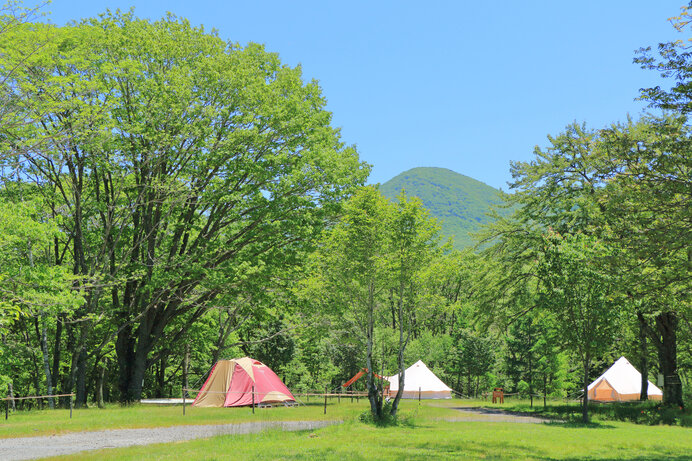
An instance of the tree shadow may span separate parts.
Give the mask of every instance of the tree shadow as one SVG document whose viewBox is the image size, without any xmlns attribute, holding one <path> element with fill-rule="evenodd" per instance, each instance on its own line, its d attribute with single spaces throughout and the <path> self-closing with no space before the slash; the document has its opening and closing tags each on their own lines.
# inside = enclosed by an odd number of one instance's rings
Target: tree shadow
<svg viewBox="0 0 692 461">
<path fill-rule="evenodd" d="M 543 424 L 547 425 L 554 426 L 565 428 L 574 428 L 597 429 L 614 429 L 616 426 L 601 422 L 596 422 L 592 421 L 587 423 L 580 421 L 566 421 L 548 421 Z"/>
</svg>

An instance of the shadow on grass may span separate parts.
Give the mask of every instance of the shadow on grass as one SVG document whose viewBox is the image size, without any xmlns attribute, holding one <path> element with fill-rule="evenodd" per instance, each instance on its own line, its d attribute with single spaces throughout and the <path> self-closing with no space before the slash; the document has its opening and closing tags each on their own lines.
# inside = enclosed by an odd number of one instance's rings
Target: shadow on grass
<svg viewBox="0 0 692 461">
<path fill-rule="evenodd" d="M 610 461 L 641 461 L 662 460 L 664 459 L 668 461 L 687 461 L 692 460 L 692 455 L 683 455 L 673 456 L 663 453 L 652 453 L 645 456 L 627 457 L 620 457 L 604 458 L 599 456 L 589 457 L 590 456 L 582 457 L 559 458 L 560 461 L 582 461 L 587 460 Z"/>
<path fill-rule="evenodd" d="M 616 426 L 611 425 L 600 422 L 596 422 L 592 421 L 587 423 L 580 421 L 571 421 L 550 421 L 543 423 L 546 425 L 567 428 L 574 428 L 597 429 L 614 429 Z"/>
</svg>

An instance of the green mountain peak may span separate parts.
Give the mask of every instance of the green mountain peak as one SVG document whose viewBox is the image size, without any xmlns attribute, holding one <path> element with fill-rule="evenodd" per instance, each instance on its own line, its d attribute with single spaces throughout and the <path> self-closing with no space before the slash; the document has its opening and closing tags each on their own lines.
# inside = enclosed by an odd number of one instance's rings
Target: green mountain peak
<svg viewBox="0 0 692 461">
<path fill-rule="evenodd" d="M 418 167 L 406 171 L 398 175 L 381 185 L 380 189 L 385 196 L 392 199 L 399 195 L 402 189 L 410 196 L 417 196 L 429 210 L 431 214 L 442 221 L 442 234 L 452 239 L 455 247 L 459 249 L 473 245 L 473 241 L 469 234 L 475 232 L 490 219 L 486 214 L 490 211 L 490 207 L 501 202 L 498 190 L 479 181 L 445 168 L 427 167 Z"/>
</svg>

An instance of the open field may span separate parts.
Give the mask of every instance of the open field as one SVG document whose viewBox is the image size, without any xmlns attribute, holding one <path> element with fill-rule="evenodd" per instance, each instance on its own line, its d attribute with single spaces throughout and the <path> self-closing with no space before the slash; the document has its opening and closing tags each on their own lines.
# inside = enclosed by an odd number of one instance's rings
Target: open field
<svg viewBox="0 0 692 461">
<path fill-rule="evenodd" d="M 380 428 L 358 422 L 358 415 L 367 409 L 367 402 L 330 401 L 326 416 L 322 406 L 314 402 L 310 405 L 294 408 L 282 407 L 258 410 L 254 416 L 249 408 L 229 409 L 188 408 L 183 418 L 181 407 L 152 407 L 140 405 L 99 409 L 76 410 L 71 421 L 67 411 L 36 411 L 12 415 L 7 423 L 0 426 L 0 437 L 10 437 L 57 434 L 88 430 L 169 426 L 192 424 L 223 424 L 256 421 L 344 420 L 343 424 L 317 430 L 290 433 L 273 430 L 248 435 L 229 435 L 191 441 L 95 451 L 55 459 L 198 459 L 240 459 L 251 456 L 260 459 L 478 459 L 692 459 L 692 429 L 679 427 L 638 425 L 622 422 L 600 421 L 588 426 L 573 423 L 523 424 L 478 421 L 474 415 L 451 408 L 483 404 L 499 408 L 487 402 L 461 400 L 426 402 L 403 402 L 402 413 L 408 423 L 393 427 Z"/>
<path fill-rule="evenodd" d="M 527 424 L 471 422 L 447 422 L 428 416 L 437 412 L 424 405 L 418 416 L 413 419 L 412 424 L 395 427 L 380 428 L 352 421 L 318 430 L 293 433 L 274 431 L 238 436 L 224 436 L 186 442 L 90 452 L 56 459 L 70 459 L 87 460 L 96 459 L 135 460 L 144 458 L 161 460 L 186 459 L 325 459 L 329 460 L 360 459 L 411 459 L 415 460 L 468 458 L 475 459 L 601 459 L 609 460 L 638 459 L 661 459 L 684 460 L 692 459 L 692 431 L 686 428 L 663 426 L 643 426 L 619 422 L 595 424 L 588 427 L 570 424 Z"/>
<path fill-rule="evenodd" d="M 162 427 L 181 425 L 201 425 L 272 421 L 336 420 L 343 421 L 355 419 L 359 414 L 367 409 L 367 402 L 363 399 L 352 404 L 346 399 L 342 399 L 339 405 L 335 399 L 329 401 L 326 416 L 323 411 L 323 404 L 312 399 L 309 404 L 291 408 L 283 407 L 256 409 L 254 416 L 250 408 L 200 408 L 186 407 L 186 416 L 182 416 L 182 406 L 133 405 L 126 407 L 111 405 L 104 409 L 91 408 L 74 410 L 73 418 L 69 420 L 69 410 L 48 410 L 20 412 L 10 415 L 9 420 L 0 422 L 0 438 L 55 435 L 73 432 L 133 428 Z M 440 418 L 457 416 L 453 410 L 423 405 L 418 412 L 428 418 Z M 416 411 L 418 406 L 417 402 L 404 402 L 403 411 Z"/>
</svg>

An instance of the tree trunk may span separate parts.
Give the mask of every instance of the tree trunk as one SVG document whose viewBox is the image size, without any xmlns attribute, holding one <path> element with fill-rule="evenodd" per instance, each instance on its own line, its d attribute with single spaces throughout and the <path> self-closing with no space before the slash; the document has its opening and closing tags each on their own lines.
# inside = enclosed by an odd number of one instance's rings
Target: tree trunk
<svg viewBox="0 0 692 461">
<path fill-rule="evenodd" d="M 664 376 L 663 403 L 669 406 L 675 406 L 684 407 L 682 392 L 682 382 L 679 376 L 677 368 L 677 331 L 679 320 L 678 314 L 674 312 L 664 312 L 657 315 L 655 319 L 655 325 L 653 328 L 649 325 L 641 314 L 638 314 L 640 324 L 645 330 L 656 348 L 657 354 L 659 359 L 660 369 Z"/>
<path fill-rule="evenodd" d="M 115 345 L 118 368 L 118 386 L 120 394 L 120 399 L 121 403 L 128 403 L 128 390 L 135 358 L 134 349 L 134 341 L 131 329 L 129 326 L 122 329 L 118 334 Z"/>
<path fill-rule="evenodd" d="M 60 380 L 59 379 L 60 367 L 59 369 L 60 361 L 60 349 L 61 341 L 62 329 L 64 318 L 64 314 L 60 314 L 57 319 L 56 326 L 55 338 L 54 343 L 53 360 L 52 369 L 52 381 L 55 385 L 56 389 Z"/>
<path fill-rule="evenodd" d="M 456 389 L 459 394 L 463 393 L 462 392 L 462 388 L 461 383 L 463 369 L 460 365 L 457 376 L 457 384 Z"/>
<path fill-rule="evenodd" d="M 104 402 L 103 389 L 104 377 L 106 368 L 106 364 L 102 363 L 99 370 L 97 384 L 96 383 L 97 391 L 97 400 L 98 408 L 104 408 L 105 406 Z"/>
<path fill-rule="evenodd" d="M 86 348 L 83 344 L 80 348 L 78 356 L 76 374 L 76 385 L 75 408 L 79 408 L 86 407 L 87 403 L 86 380 L 87 357 Z"/>
<path fill-rule="evenodd" d="M 638 313 L 639 323 L 640 361 L 641 381 L 640 401 L 644 401 L 648 400 L 648 373 L 649 375 L 648 363 L 647 342 L 645 326 L 642 322 L 644 320 L 642 315 Z"/>
<path fill-rule="evenodd" d="M 42 315 L 40 320 L 41 326 L 41 348 L 43 357 L 44 371 L 46 378 L 46 383 L 47 395 L 53 395 L 53 390 L 49 356 L 47 341 L 47 330 L 45 316 L 46 315 Z M 54 400 L 52 397 L 48 399 L 49 406 L 50 410 L 55 408 Z"/>
<path fill-rule="evenodd" d="M 186 342 L 183 363 L 183 386 L 185 394 L 187 394 L 187 389 L 189 389 L 189 378 L 188 371 L 189 367 L 190 351 L 189 342 Z"/>
<path fill-rule="evenodd" d="M 659 357 L 664 378 L 664 394 L 663 401 L 665 405 L 684 407 L 682 391 L 682 383 L 677 370 L 677 330 L 679 319 L 676 313 L 672 312 L 667 312 L 658 315 L 656 319 L 656 326 L 661 338 L 662 346 L 659 350 Z"/>
<path fill-rule="evenodd" d="M 67 394 L 72 393 L 74 382 L 74 375 L 72 371 L 74 368 L 76 362 L 75 353 L 74 326 L 68 322 L 65 325 L 67 339 L 65 348 L 71 358 L 70 365 L 70 372 L 62 374 L 61 389 L 61 394 Z M 72 397 L 60 397 L 61 407 L 69 407 L 69 399 Z"/>
<path fill-rule="evenodd" d="M 390 413 L 392 417 L 395 417 L 398 409 L 398 405 L 403 395 L 405 384 L 405 373 L 404 354 L 406 343 L 404 339 L 403 304 L 403 287 L 400 287 L 400 297 L 398 303 L 398 316 L 399 336 L 398 361 L 397 365 L 399 369 L 398 378 L 399 379 L 398 386 L 398 390 L 392 405 Z"/>
<path fill-rule="evenodd" d="M 375 384 L 373 369 L 373 352 L 374 330 L 374 288 L 371 283 L 369 287 L 367 312 L 368 310 L 368 320 L 366 337 L 367 347 L 366 361 L 367 371 L 367 383 L 368 397 L 370 404 L 372 417 L 377 421 L 380 421 L 382 417 L 382 399 L 378 392 L 377 388 Z"/>
<path fill-rule="evenodd" d="M 583 392 L 582 415 L 582 423 L 589 423 L 588 406 L 588 392 L 589 378 L 590 358 L 588 354 L 587 354 L 583 362 Z"/>
<path fill-rule="evenodd" d="M 11 380 L 8 384 L 8 388 L 9 396 L 11 399 L 11 407 L 13 412 L 16 412 L 16 407 L 14 397 L 13 387 L 13 383 Z"/>
<path fill-rule="evenodd" d="M 527 350 L 528 356 L 528 370 L 530 402 L 530 407 L 533 408 L 533 365 L 532 356 L 533 348 L 531 331 L 532 321 L 533 320 L 529 319 L 528 332 L 528 352 Z"/>
</svg>

